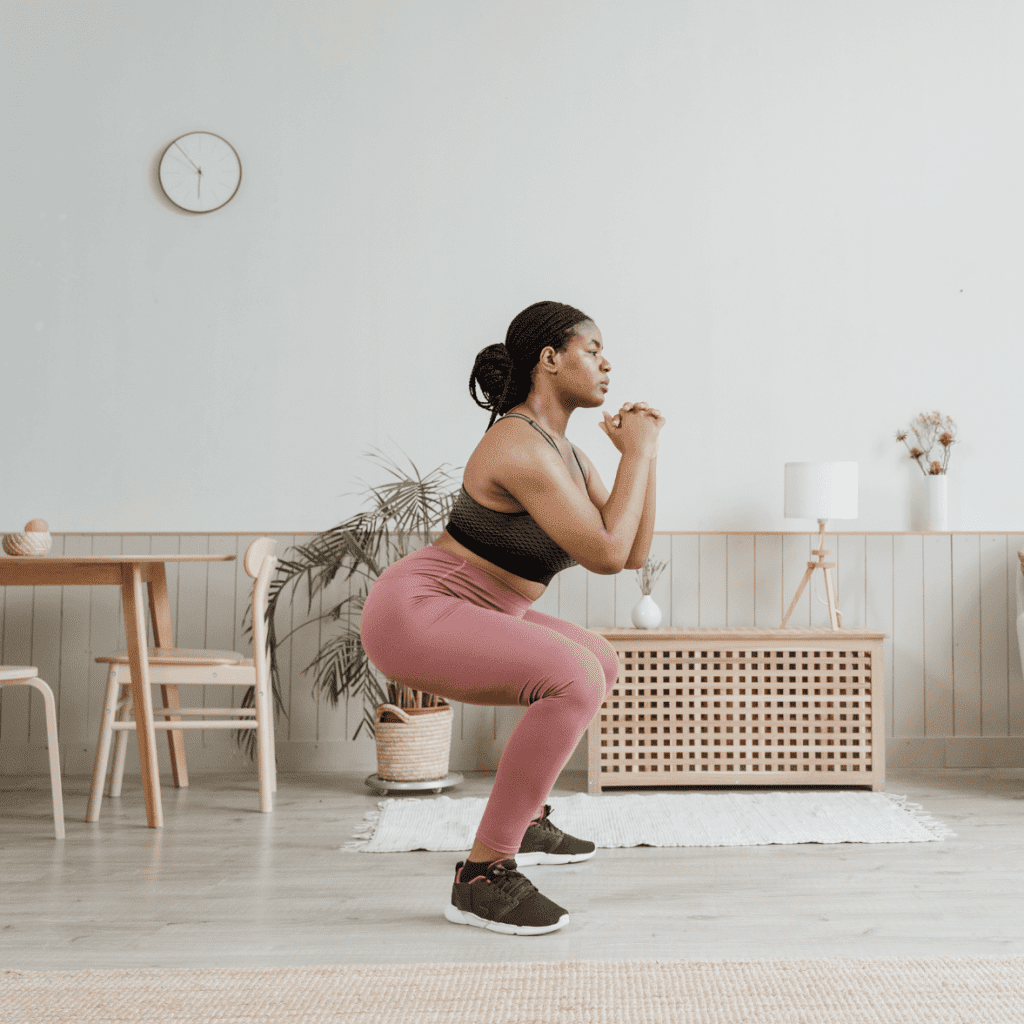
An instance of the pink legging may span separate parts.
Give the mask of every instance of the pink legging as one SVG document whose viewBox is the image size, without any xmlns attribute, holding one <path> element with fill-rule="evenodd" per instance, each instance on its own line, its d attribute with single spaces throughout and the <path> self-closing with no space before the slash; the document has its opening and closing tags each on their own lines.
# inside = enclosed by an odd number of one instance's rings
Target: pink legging
<svg viewBox="0 0 1024 1024">
<path fill-rule="evenodd" d="M 373 664 L 390 679 L 449 700 L 478 705 L 528 707 L 503 752 L 477 838 L 489 848 L 513 856 L 531 819 L 545 802 L 552 786 L 617 676 L 616 652 L 604 638 L 580 626 L 529 609 L 532 602 L 449 550 L 430 545 L 408 555 L 386 569 L 373 586 L 364 606 L 360 627 L 363 647 Z"/>
</svg>

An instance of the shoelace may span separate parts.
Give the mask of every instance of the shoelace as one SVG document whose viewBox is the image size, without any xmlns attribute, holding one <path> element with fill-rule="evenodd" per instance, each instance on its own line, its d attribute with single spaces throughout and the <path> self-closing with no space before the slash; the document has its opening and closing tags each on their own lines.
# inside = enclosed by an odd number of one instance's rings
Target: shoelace
<svg viewBox="0 0 1024 1024">
<path fill-rule="evenodd" d="M 531 881 L 517 870 L 510 870 L 499 864 L 492 866 L 488 873 L 488 878 L 502 893 L 520 902 L 533 892 L 538 891 Z"/>
<path fill-rule="evenodd" d="M 545 811 L 542 818 L 531 822 L 532 825 L 561 836 L 565 833 L 552 823 L 549 818 L 550 807 L 545 805 Z"/>
</svg>

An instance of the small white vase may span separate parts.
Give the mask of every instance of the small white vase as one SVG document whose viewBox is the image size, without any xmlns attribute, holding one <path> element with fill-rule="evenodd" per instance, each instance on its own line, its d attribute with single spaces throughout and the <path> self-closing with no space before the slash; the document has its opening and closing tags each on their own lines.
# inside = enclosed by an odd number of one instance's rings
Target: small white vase
<svg viewBox="0 0 1024 1024">
<path fill-rule="evenodd" d="M 634 626 L 638 628 L 654 629 L 662 622 L 662 611 L 650 595 L 643 595 L 632 611 L 631 616 Z"/>
<path fill-rule="evenodd" d="M 948 531 L 948 499 L 947 476 L 943 474 L 926 476 L 926 516 L 925 529 L 929 531 Z"/>
</svg>

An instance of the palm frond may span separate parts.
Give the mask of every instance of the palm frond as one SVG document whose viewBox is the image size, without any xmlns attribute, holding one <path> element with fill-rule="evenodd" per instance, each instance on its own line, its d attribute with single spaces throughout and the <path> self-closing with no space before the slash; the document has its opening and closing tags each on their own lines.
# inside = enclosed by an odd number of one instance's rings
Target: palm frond
<svg viewBox="0 0 1024 1024">
<path fill-rule="evenodd" d="M 380 484 L 364 485 L 366 508 L 300 545 L 291 546 L 278 563 L 269 588 L 267 610 L 268 644 L 275 708 L 285 714 L 277 654 L 279 646 L 299 629 L 318 621 L 332 626 L 317 655 L 302 672 L 313 672 L 313 694 L 323 693 L 334 706 L 343 698 L 360 700 L 363 713 L 353 739 L 364 729 L 373 735 L 375 706 L 388 700 L 382 678 L 361 647 L 358 622 L 369 589 L 388 565 L 431 540 L 434 533 L 444 527 L 459 489 L 458 467 L 452 469 L 445 463 L 425 475 L 403 451 L 408 469 L 377 448 L 364 455 L 389 478 Z M 278 639 L 274 618 L 282 602 L 295 602 L 301 593 L 305 607 L 305 619 Z M 351 593 L 310 619 L 315 601 L 338 579 L 354 588 Z M 235 734 L 252 756 L 256 740 L 250 729 Z M 243 699 L 243 706 L 252 707 L 252 690 Z"/>
</svg>

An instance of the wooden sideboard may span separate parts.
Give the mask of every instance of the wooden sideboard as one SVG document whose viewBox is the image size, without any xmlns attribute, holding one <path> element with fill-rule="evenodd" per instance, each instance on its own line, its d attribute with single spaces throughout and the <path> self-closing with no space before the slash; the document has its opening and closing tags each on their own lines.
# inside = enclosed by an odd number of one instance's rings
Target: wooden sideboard
<svg viewBox="0 0 1024 1024">
<path fill-rule="evenodd" d="M 885 758 L 883 632 L 864 628 L 698 628 L 646 629 L 595 628 L 616 649 L 620 676 L 588 729 L 588 792 L 610 787 L 741 786 L 863 786 L 884 790 Z"/>
</svg>

